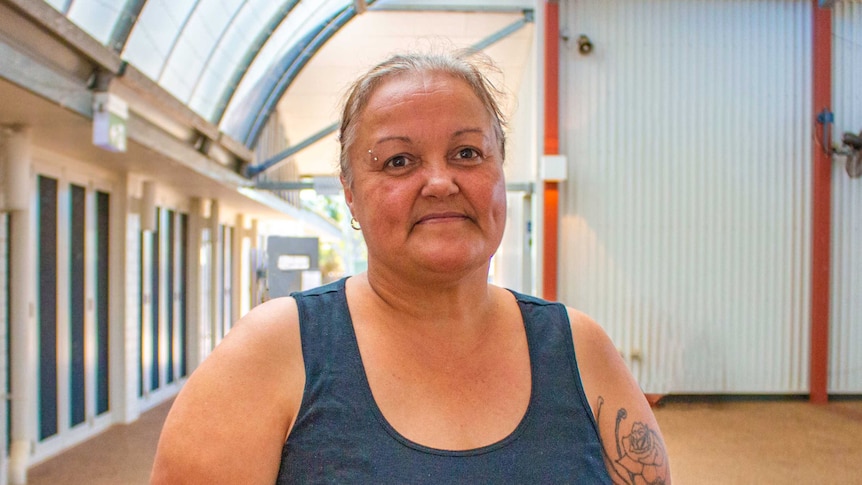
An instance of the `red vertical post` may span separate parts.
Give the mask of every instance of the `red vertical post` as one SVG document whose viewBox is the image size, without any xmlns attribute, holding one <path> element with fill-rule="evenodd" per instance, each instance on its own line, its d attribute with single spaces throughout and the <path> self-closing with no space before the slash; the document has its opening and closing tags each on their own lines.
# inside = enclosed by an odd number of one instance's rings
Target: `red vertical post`
<svg viewBox="0 0 862 485">
<path fill-rule="evenodd" d="M 812 125 L 815 139 L 821 142 L 812 144 L 812 212 L 811 304 L 810 392 L 810 403 L 823 404 L 828 403 L 829 320 L 830 302 L 831 188 L 832 171 L 831 148 L 831 137 L 828 130 L 830 121 L 825 115 L 830 112 L 831 99 L 832 49 L 832 25 L 831 10 L 819 7 L 819 0 L 813 0 L 812 94 L 813 102 Z"/>
<path fill-rule="evenodd" d="M 559 5 L 557 0 L 547 0 L 545 6 L 544 93 L 544 155 L 559 155 Z M 557 300 L 559 213 L 559 183 L 554 181 L 545 181 L 543 189 L 544 210 L 543 239 L 543 255 L 542 260 L 543 276 L 542 297 L 549 300 Z"/>
</svg>

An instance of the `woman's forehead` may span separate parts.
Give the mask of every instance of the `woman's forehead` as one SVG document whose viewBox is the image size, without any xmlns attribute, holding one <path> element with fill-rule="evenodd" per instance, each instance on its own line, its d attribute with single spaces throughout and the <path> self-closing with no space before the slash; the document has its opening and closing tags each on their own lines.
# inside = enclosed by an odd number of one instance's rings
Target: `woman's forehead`
<svg viewBox="0 0 862 485">
<path fill-rule="evenodd" d="M 358 118 L 360 131 L 370 124 L 377 125 L 381 124 L 389 125 L 407 122 L 420 118 L 430 121 L 454 114 L 471 124 L 490 125 L 491 121 L 489 114 L 479 98 L 466 81 L 444 74 L 432 73 L 430 74 L 417 74 L 390 79 L 378 86 Z"/>
<path fill-rule="evenodd" d="M 431 98 L 419 103 L 396 103 L 367 116 L 367 120 L 360 121 L 357 140 L 359 147 L 364 149 L 386 145 L 401 144 L 423 144 L 428 141 L 445 139 L 450 141 L 480 138 L 487 143 L 493 143 L 494 131 L 489 117 L 479 105 L 467 108 L 463 103 L 455 102 L 456 106 L 441 106 Z"/>
<path fill-rule="evenodd" d="M 471 98 L 481 105 L 480 100 L 466 80 L 447 73 L 435 71 L 422 71 L 403 73 L 389 77 L 378 84 L 370 96 L 367 108 L 380 103 L 384 104 L 390 103 L 395 99 L 409 100 L 415 97 L 433 96 L 450 97 L 454 96 Z"/>
</svg>

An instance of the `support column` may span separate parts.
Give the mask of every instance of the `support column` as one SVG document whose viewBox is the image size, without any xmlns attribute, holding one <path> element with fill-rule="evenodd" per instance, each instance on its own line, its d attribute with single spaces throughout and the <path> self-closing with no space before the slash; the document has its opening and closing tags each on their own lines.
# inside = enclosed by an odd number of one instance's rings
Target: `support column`
<svg viewBox="0 0 862 485">
<path fill-rule="evenodd" d="M 139 400 L 139 375 L 141 362 L 140 347 L 141 340 L 139 311 L 142 305 L 138 295 L 141 283 L 140 272 L 140 226 L 129 221 L 133 212 L 141 212 L 141 200 L 132 188 L 138 185 L 127 174 L 124 180 L 111 194 L 110 255 L 111 302 L 110 309 L 111 321 L 109 325 L 110 371 L 110 391 L 113 422 L 127 424 L 135 421 L 140 417 Z"/>
<path fill-rule="evenodd" d="M 200 257 L 202 245 L 202 230 L 205 224 L 202 198 L 192 198 L 190 202 L 189 221 L 188 225 L 187 270 L 188 275 L 186 292 L 187 324 L 187 364 L 189 373 L 193 372 L 203 360 L 202 343 L 204 332 L 204 325 L 209 323 L 203 321 L 201 309 L 203 303 L 200 283 L 201 273 L 201 266 Z"/>
<path fill-rule="evenodd" d="M 812 35 L 813 39 L 812 54 L 812 126 L 814 139 L 821 143 L 812 143 L 812 157 L 811 292 L 810 403 L 823 404 L 828 403 L 829 320 L 830 304 L 831 226 L 831 186 L 832 180 L 831 131 L 832 39 L 832 11 L 819 6 L 820 0 L 812 0 Z"/>
<path fill-rule="evenodd" d="M 241 292 L 250 290 L 242 286 L 243 264 L 243 259 L 242 242 L 245 235 L 245 218 L 244 214 L 238 213 L 235 219 L 235 228 L 234 228 L 231 245 L 231 304 L 231 325 L 235 324 L 241 316 Z"/>
<path fill-rule="evenodd" d="M 257 272 L 260 262 L 260 255 L 258 239 L 259 239 L 259 224 L 257 219 L 252 219 L 249 235 L 250 241 L 250 249 L 253 256 L 250 260 L 251 262 L 249 270 L 250 292 L 250 307 L 253 308 L 260 302 L 262 297 L 258 283 Z"/>
<path fill-rule="evenodd" d="M 31 448 L 35 440 L 35 430 L 29 425 L 36 420 L 34 414 L 38 408 L 35 398 L 35 385 L 38 379 L 35 362 L 37 362 L 35 324 L 32 320 L 34 311 L 33 292 L 35 274 L 33 260 L 30 202 L 32 186 L 30 176 L 32 163 L 31 152 L 31 135 L 28 127 L 15 127 L 7 141 L 5 157 L 6 161 L 6 177 L 4 189 L 6 197 L 6 208 L 10 214 L 9 252 L 10 278 L 15 284 L 10 285 L 10 334 L 12 341 L 9 358 L 11 369 L 11 439 L 9 465 L 9 480 L 14 485 L 22 485 L 26 483 Z"/>
<path fill-rule="evenodd" d="M 544 155 L 559 155 L 559 40 L 559 0 L 547 0 L 545 4 L 545 16 L 544 95 Z M 542 297 L 552 301 L 557 300 L 559 217 L 559 182 L 545 180 L 543 194 L 543 210 Z"/>
<path fill-rule="evenodd" d="M 211 199 L 210 204 L 209 225 L 211 242 L 210 277 L 210 292 L 208 299 L 210 305 L 211 345 L 210 352 L 219 343 L 222 337 L 218 332 L 220 315 L 218 310 L 222 296 L 223 288 L 219 283 L 219 277 L 222 272 L 220 265 L 220 258 L 222 247 L 219 242 L 220 234 L 220 219 L 219 202 L 215 199 Z"/>
</svg>

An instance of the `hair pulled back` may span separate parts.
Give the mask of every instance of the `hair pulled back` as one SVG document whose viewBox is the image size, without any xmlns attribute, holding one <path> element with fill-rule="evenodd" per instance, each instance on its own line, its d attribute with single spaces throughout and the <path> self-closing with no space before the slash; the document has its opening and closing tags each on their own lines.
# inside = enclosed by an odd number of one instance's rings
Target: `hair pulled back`
<svg viewBox="0 0 862 485">
<path fill-rule="evenodd" d="M 502 93 L 491 81 L 485 73 L 486 69 L 499 72 L 490 59 L 472 50 L 464 50 L 450 54 L 428 53 L 414 53 L 396 54 L 373 67 L 355 81 L 350 87 L 343 109 L 339 133 L 340 151 L 339 162 L 341 175 L 349 185 L 352 181 L 352 174 L 349 157 L 349 151 L 355 140 L 356 126 L 359 117 L 367 105 L 372 95 L 385 80 L 409 73 L 441 73 L 466 81 L 490 115 L 503 159 L 505 159 L 505 138 L 504 127 L 506 122 L 498 101 Z"/>
</svg>

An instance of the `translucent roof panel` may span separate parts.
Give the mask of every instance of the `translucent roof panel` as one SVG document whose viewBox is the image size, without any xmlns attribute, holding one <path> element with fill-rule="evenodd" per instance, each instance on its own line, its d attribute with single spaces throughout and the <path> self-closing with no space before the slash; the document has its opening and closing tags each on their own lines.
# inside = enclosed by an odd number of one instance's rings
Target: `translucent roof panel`
<svg viewBox="0 0 862 485">
<path fill-rule="evenodd" d="M 124 58 L 202 116 L 213 121 L 223 112 L 225 103 L 252 59 L 277 25 L 281 23 L 296 4 L 298 0 L 186 0 L 180 1 L 150 0 L 145 7 L 123 53 Z"/>
<path fill-rule="evenodd" d="M 45 0 L 45 2 L 51 6 L 65 15 L 67 13 L 71 0 Z"/>
<path fill-rule="evenodd" d="M 186 102 L 190 99 L 194 86 L 209 59 L 221 43 L 225 33 L 242 4 L 242 0 L 200 0 L 186 23 L 185 27 L 176 41 L 163 66 L 158 80 L 161 85 L 179 99 Z"/>
<path fill-rule="evenodd" d="M 111 40 L 111 36 L 118 21 L 123 18 L 128 9 L 129 0 L 106 2 L 102 0 L 45 0 L 48 4 L 65 15 L 70 20 L 97 40 L 103 44 L 108 45 Z"/>
<path fill-rule="evenodd" d="M 350 0 L 322 0 L 318 2 L 300 2 L 285 21 L 274 31 L 263 47 L 238 86 L 221 120 L 220 127 L 224 131 L 244 143 L 250 128 L 250 118 L 256 115 L 256 109 L 261 108 L 273 88 L 280 80 L 286 68 L 299 58 L 315 37 L 319 35 L 333 20 L 338 14 L 354 3 Z"/>
<path fill-rule="evenodd" d="M 188 103 L 190 107 L 208 119 L 212 120 L 223 113 L 228 98 L 233 92 L 240 78 L 246 71 L 249 64 L 273 31 L 291 11 L 296 4 L 296 0 L 284 2 L 276 2 L 269 0 L 246 1 L 224 31 L 217 44 L 206 61 L 204 67 L 195 80 L 192 92 Z"/>
<path fill-rule="evenodd" d="M 248 94 L 262 83 L 270 88 L 278 83 L 281 71 L 292 66 L 297 59 L 314 55 L 304 49 L 331 25 L 334 18 L 354 4 L 354 0 L 196 0 L 44 0 L 50 5 L 103 44 L 121 53 L 123 59 L 203 117 L 219 125 L 231 105 L 235 108 Z M 284 68 L 273 69 L 272 63 L 280 62 Z M 249 110 L 241 110 L 246 117 Z"/>
<path fill-rule="evenodd" d="M 147 76 L 156 81 L 160 78 L 165 64 L 171 53 L 188 20 L 197 4 L 197 0 L 150 0 L 141 13 L 123 52 L 123 57 L 130 63 Z"/>
<path fill-rule="evenodd" d="M 370 9 L 468 11 L 511 10 L 531 6 L 535 0 L 139 0 L 43 0 L 102 44 L 121 55 L 122 59 L 150 78 L 198 114 L 216 125 L 227 134 L 250 147 L 254 145 L 257 135 L 281 97 L 310 59 L 356 15 L 355 6 L 363 1 Z"/>
</svg>

